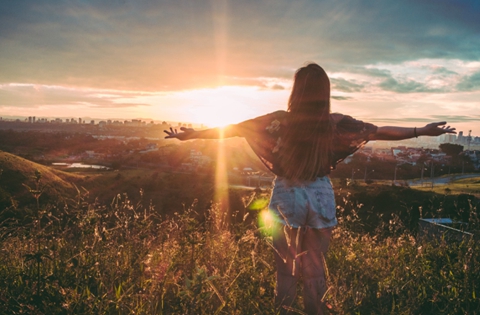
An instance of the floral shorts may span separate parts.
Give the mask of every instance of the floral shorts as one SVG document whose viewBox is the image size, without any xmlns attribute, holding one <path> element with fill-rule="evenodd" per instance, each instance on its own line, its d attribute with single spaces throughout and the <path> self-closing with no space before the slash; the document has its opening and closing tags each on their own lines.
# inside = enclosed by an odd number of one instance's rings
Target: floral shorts
<svg viewBox="0 0 480 315">
<path fill-rule="evenodd" d="M 270 202 L 269 207 L 276 221 L 294 228 L 304 227 L 319 228 L 327 228 L 337 225 L 335 200 L 332 185 L 328 176 L 318 178 L 314 181 L 292 181 L 281 177 L 277 177 L 274 182 L 274 186 Z"/>
</svg>

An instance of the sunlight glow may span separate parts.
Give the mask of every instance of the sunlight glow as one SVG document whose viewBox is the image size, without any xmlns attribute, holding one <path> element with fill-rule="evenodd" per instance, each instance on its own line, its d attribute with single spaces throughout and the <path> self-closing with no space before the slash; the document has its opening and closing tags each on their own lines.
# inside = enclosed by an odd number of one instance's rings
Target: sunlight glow
<svg viewBox="0 0 480 315">
<path fill-rule="evenodd" d="M 215 189 L 214 200 L 218 205 L 218 209 L 219 213 L 217 213 L 216 218 L 216 224 L 217 228 L 221 228 L 230 218 L 227 218 L 228 211 L 229 207 L 228 184 L 227 170 L 226 163 L 224 147 L 224 139 L 223 128 L 220 131 L 220 138 L 218 142 L 217 162 L 215 178 Z"/>
<path fill-rule="evenodd" d="M 224 86 L 215 88 L 201 89 L 182 92 L 181 96 L 187 106 L 186 119 L 193 122 L 200 123 L 210 127 L 226 126 L 226 125 L 239 122 L 247 119 L 253 116 L 250 112 L 251 107 L 248 104 L 254 103 L 258 97 L 258 88 L 254 87 Z"/>
</svg>

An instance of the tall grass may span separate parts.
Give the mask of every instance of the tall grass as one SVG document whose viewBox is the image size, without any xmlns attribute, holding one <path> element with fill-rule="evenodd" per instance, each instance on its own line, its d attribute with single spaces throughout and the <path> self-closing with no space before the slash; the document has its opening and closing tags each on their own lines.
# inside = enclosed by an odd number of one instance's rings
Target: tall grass
<svg viewBox="0 0 480 315">
<path fill-rule="evenodd" d="M 0 313 L 7 314 L 277 314 L 273 304 L 275 275 L 270 237 L 251 219 L 229 224 L 217 206 L 203 213 L 199 213 L 195 203 L 170 217 L 159 217 L 153 205 L 143 205 L 141 190 L 137 203 L 124 194 L 119 194 L 107 205 L 86 202 L 85 192 L 79 191 L 77 198 L 61 205 L 19 209 L 7 208 L 0 213 Z M 480 246 L 474 241 L 449 244 L 441 240 L 435 243 L 419 243 L 409 233 L 397 234 L 403 223 L 394 217 L 390 224 L 395 236 L 381 237 L 361 233 L 351 228 L 357 225 L 355 214 L 350 214 L 334 232 L 330 250 L 326 259 L 328 289 L 326 300 L 331 306 L 331 312 L 338 314 L 480 314 Z M 292 309 L 301 310 L 301 296 Z"/>
</svg>

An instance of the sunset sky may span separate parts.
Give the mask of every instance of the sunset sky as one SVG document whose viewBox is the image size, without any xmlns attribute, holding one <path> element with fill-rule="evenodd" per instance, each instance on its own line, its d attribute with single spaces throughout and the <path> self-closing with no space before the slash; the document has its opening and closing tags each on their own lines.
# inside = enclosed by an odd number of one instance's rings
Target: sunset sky
<svg viewBox="0 0 480 315">
<path fill-rule="evenodd" d="M 237 122 L 279 109 L 285 109 L 295 70 L 310 61 L 319 63 L 329 74 L 332 84 L 332 110 L 380 125 L 420 126 L 428 122 L 445 120 L 460 130 L 480 136 L 480 1 L 446 0 L 327 0 L 323 1 L 281 0 L 253 1 L 152 0 L 68 1 L 0 1 L 0 117 L 17 116 L 131 119 L 152 119 L 161 121 L 203 123 L 211 126 Z"/>
</svg>

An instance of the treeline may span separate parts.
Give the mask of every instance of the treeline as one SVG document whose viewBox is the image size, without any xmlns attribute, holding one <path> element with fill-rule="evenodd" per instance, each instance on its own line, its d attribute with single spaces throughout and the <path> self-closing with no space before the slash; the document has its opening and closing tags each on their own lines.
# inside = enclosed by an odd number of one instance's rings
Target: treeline
<svg viewBox="0 0 480 315">
<path fill-rule="evenodd" d="M 30 160 L 47 165 L 54 161 L 61 160 L 68 157 L 81 155 L 88 151 L 96 152 L 95 158 L 83 157 L 116 169 L 124 167 L 153 166 L 168 166 L 172 169 L 179 169 L 185 163 L 191 163 L 191 154 L 192 150 L 200 153 L 210 161 L 196 165 L 192 170 L 202 172 L 214 172 L 220 150 L 224 160 L 223 164 L 229 171 L 236 167 L 240 169 L 247 167 L 257 170 L 267 171 L 243 138 L 227 139 L 221 143 L 217 141 L 198 140 L 185 142 L 181 142 L 174 140 L 152 140 L 144 138 L 134 139 L 97 138 L 85 133 L 67 133 L 57 132 L 53 133 L 29 131 L 0 130 L 0 150 L 21 156 Z M 139 153 L 146 150 L 148 145 L 155 145 L 159 150 Z"/>
<path fill-rule="evenodd" d="M 340 163 L 332 173 L 331 176 L 335 178 L 355 180 L 359 180 L 369 182 L 376 179 L 381 180 L 406 180 L 422 177 L 422 168 L 424 178 L 436 177 L 448 174 L 475 172 L 475 168 L 470 159 L 462 157 L 453 158 L 448 162 L 442 163 L 432 160 L 428 160 L 424 157 L 419 159 L 415 165 L 407 163 L 400 163 L 393 159 L 381 159 L 377 157 L 371 157 L 361 153 L 355 153 L 352 157 L 349 163 Z"/>
<path fill-rule="evenodd" d="M 0 130 L 0 150 L 19 155 L 26 158 L 36 160 L 42 159 L 42 156 L 57 157 L 63 157 L 69 155 L 75 155 L 84 153 L 88 150 L 106 154 L 119 155 L 129 150 L 139 149 L 149 142 L 145 139 L 133 140 L 127 142 L 115 139 L 98 139 L 89 134 L 81 133 L 51 133 L 31 131 L 25 131 L 21 132 L 10 130 Z"/>
<path fill-rule="evenodd" d="M 69 157 L 75 157 L 91 163 L 98 163 L 109 166 L 114 169 L 137 167 L 155 167 L 206 173 L 214 172 L 221 157 L 221 164 L 229 173 L 235 168 L 241 170 L 245 168 L 249 168 L 262 173 L 268 171 L 253 152 L 244 139 L 240 138 L 225 139 L 224 141 L 200 140 L 181 142 L 174 140 L 151 140 L 144 138 L 123 140 L 107 138 L 100 139 L 84 133 L 53 133 L 26 131 L 0 130 L 0 149 L 46 165 Z M 344 179 L 370 181 L 375 179 L 384 180 L 404 180 L 423 177 L 427 178 L 456 173 L 475 172 L 475 167 L 468 157 L 461 154 L 463 147 L 458 145 L 446 144 L 441 144 L 439 148 L 451 158 L 445 162 L 438 162 L 426 155 L 420 156 L 415 165 L 398 161 L 394 159 L 384 159 L 359 153 L 354 154 L 348 163 L 340 163 L 332 173 L 331 177 Z M 192 159 L 192 151 L 201 154 L 203 159 L 201 163 Z M 159 149 L 148 152 L 143 152 L 152 144 Z M 85 154 L 86 151 L 93 151 L 97 154 L 93 157 Z M 186 164 L 191 166 L 185 168 Z"/>
</svg>

